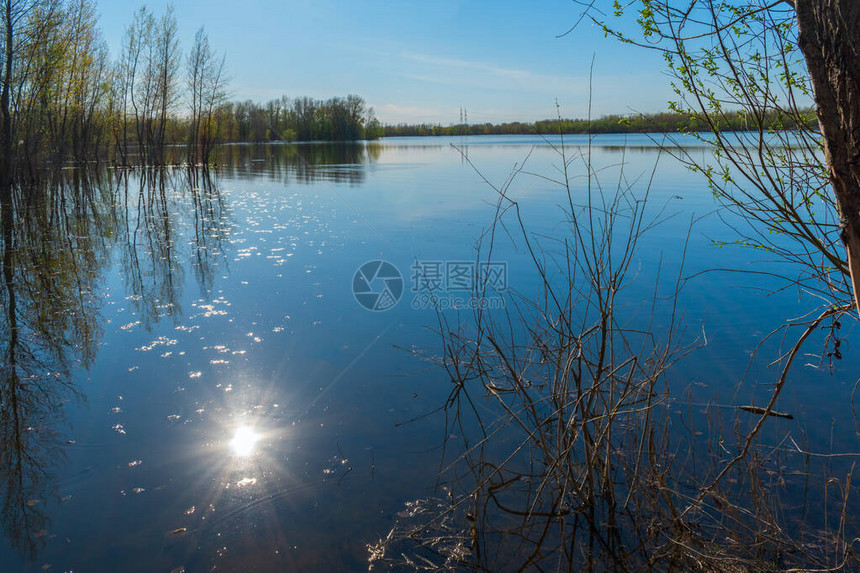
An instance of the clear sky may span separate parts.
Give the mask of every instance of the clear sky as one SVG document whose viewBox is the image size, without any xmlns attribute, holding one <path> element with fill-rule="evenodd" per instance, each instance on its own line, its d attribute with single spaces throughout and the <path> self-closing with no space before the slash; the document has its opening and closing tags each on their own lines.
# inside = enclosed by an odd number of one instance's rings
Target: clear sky
<svg viewBox="0 0 860 573">
<path fill-rule="evenodd" d="M 457 123 L 460 107 L 467 108 L 469 123 L 538 120 L 556 116 L 556 98 L 565 117 L 585 117 L 588 109 L 588 74 L 594 57 L 592 114 L 664 111 L 671 95 L 661 56 L 653 51 L 622 45 L 586 21 L 568 36 L 557 38 L 578 20 L 583 7 L 568 0 L 174 0 L 183 50 L 188 50 L 197 29 L 204 25 L 214 49 L 226 54 L 232 99 L 266 100 L 284 95 L 323 98 L 354 93 L 364 98 L 384 123 L 408 122 Z M 119 52 L 125 29 L 140 3 L 123 0 L 100 0 L 101 26 L 113 57 Z M 163 12 L 166 2 L 147 2 L 155 13 Z M 610 0 L 597 0 L 597 5 L 610 5 Z"/>
</svg>

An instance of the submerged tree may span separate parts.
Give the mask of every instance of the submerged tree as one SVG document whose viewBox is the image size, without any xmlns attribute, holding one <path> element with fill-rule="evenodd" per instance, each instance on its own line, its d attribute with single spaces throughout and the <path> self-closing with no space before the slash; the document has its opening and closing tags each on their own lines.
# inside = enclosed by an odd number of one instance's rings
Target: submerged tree
<svg viewBox="0 0 860 573">
<path fill-rule="evenodd" d="M 107 49 L 98 29 L 94 3 L 89 0 L 76 0 L 65 5 L 55 3 L 32 11 L 28 17 L 27 39 L 20 47 L 20 58 L 14 78 L 13 102 L 16 155 L 29 167 L 32 178 L 40 159 L 72 157 L 78 161 L 84 161 L 94 156 L 102 135 L 102 115 L 101 99 L 104 92 L 108 66 Z"/>
<path fill-rule="evenodd" d="M 122 54 L 114 74 L 114 79 L 117 84 L 113 91 L 114 109 L 121 114 L 113 134 L 125 159 L 132 134 L 145 162 L 160 163 L 164 162 L 164 149 L 168 141 L 168 127 L 181 93 L 179 89 L 179 71 L 181 60 L 176 19 L 171 5 L 159 19 L 145 7 L 138 10 L 131 25 L 126 30 Z"/>
<path fill-rule="evenodd" d="M 226 88 L 225 58 L 212 50 L 205 30 L 201 27 L 197 32 L 186 62 L 188 95 L 189 101 L 189 134 L 188 145 L 190 162 L 207 161 L 217 134 L 214 118 L 215 111 L 223 104 L 227 97 Z"/>
<path fill-rule="evenodd" d="M 17 87 L 21 85 L 22 72 L 26 73 L 29 69 L 20 62 L 22 52 L 29 46 L 34 46 L 36 42 L 30 41 L 34 36 L 38 38 L 40 32 L 52 27 L 53 17 L 56 7 L 54 2 L 34 0 L 4 0 L 0 6 L 0 32 L 2 39 L 2 72 L 0 72 L 0 186 L 6 194 L 12 186 L 14 149 L 13 149 L 15 112 L 13 101 Z"/>
<path fill-rule="evenodd" d="M 11 186 L 15 170 L 22 165 L 28 166 L 31 179 L 35 177 L 36 168 L 43 158 L 61 159 L 71 155 L 80 162 L 92 158 L 100 146 L 105 119 L 102 97 L 107 88 L 108 70 L 107 50 L 97 25 L 95 6 L 92 0 L 11 0 L 2 4 L 0 14 L 3 53 L 0 71 L 0 174 L 4 189 Z"/>
</svg>

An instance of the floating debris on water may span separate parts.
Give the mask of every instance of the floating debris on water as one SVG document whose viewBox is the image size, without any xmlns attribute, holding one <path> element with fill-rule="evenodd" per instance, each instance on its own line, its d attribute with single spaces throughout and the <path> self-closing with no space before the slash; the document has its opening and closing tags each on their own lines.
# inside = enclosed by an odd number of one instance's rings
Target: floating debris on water
<svg viewBox="0 0 860 573">
<path fill-rule="evenodd" d="M 767 415 L 787 419 L 794 419 L 793 415 L 788 413 L 780 412 L 772 410 L 768 411 L 768 409 L 749 405 L 751 406 L 738 406 L 739 409 L 746 412 L 754 414 L 763 415 Z"/>
</svg>

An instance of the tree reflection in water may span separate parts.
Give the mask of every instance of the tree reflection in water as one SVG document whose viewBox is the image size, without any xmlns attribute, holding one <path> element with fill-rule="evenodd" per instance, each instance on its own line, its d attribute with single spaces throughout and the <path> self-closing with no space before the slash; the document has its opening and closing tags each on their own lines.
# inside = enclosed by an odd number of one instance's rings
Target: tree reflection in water
<svg viewBox="0 0 860 573">
<path fill-rule="evenodd" d="M 9 544 L 31 561 L 50 536 L 51 518 L 61 504 L 55 480 L 63 465 L 69 441 L 69 405 L 87 400 L 76 384 L 81 372 L 92 366 L 101 340 L 106 279 L 117 272 L 124 283 L 126 302 L 145 330 L 166 319 L 178 325 L 183 313 L 180 303 L 187 278 L 192 275 L 203 297 L 212 292 L 215 274 L 224 272 L 231 231 L 230 209 L 209 167 L 183 167 L 115 169 L 103 168 L 64 169 L 46 173 L 39 183 L 15 186 L 2 193 L 0 284 L 0 521 Z M 365 178 L 367 164 L 377 161 L 382 148 L 373 144 L 325 145 L 292 146 L 234 146 L 220 150 L 218 173 L 236 178 L 259 177 L 261 169 L 273 180 L 302 185 L 322 181 L 359 185 Z"/>
<path fill-rule="evenodd" d="M 33 558 L 48 525 L 47 510 L 50 476 L 62 457 L 62 422 L 65 402 L 80 397 L 72 382 L 70 371 L 75 361 L 85 367 L 92 363 L 99 334 L 98 302 L 94 297 L 94 283 L 106 257 L 105 233 L 111 222 L 87 177 L 74 171 L 70 178 L 58 173 L 39 187 L 6 189 L 2 198 L 2 288 L 0 292 L 2 362 L 0 366 L 0 456 L 3 527 L 13 546 Z"/>
<path fill-rule="evenodd" d="M 182 261 L 186 254 L 177 252 L 178 246 L 191 245 L 190 257 L 200 289 L 209 290 L 227 232 L 226 207 L 207 169 L 154 169 L 92 172 L 76 169 L 53 172 L 37 185 L 17 186 L 2 193 L 2 287 L 0 293 L 0 494 L 2 498 L 2 527 L 11 544 L 29 559 L 34 559 L 50 527 L 49 511 L 58 501 L 52 481 L 63 459 L 66 442 L 66 404 L 85 399 L 74 383 L 74 370 L 90 368 L 101 336 L 100 283 L 110 267 L 112 249 L 117 246 L 122 254 L 121 271 L 142 324 L 147 327 L 168 316 L 177 320 L 181 311 L 177 303 L 183 284 Z"/>
<path fill-rule="evenodd" d="M 218 161 L 223 164 L 222 170 L 230 176 L 249 180 L 265 176 L 273 180 L 281 181 L 287 185 L 292 183 L 311 184 L 321 181 L 336 183 L 343 183 L 353 186 L 363 183 L 367 175 L 367 165 L 375 163 L 383 152 L 384 147 L 381 143 L 367 142 L 331 143 L 288 145 L 269 144 L 265 145 L 244 145 L 228 146 L 220 149 Z"/>
<path fill-rule="evenodd" d="M 122 206 L 117 215 L 116 235 L 122 250 L 122 274 L 131 291 L 131 302 L 145 328 L 168 316 L 177 321 L 181 315 L 179 304 L 184 274 L 185 252 L 176 252 L 186 244 L 191 244 L 191 255 L 188 259 L 192 264 L 199 287 L 204 292 L 211 289 L 214 261 L 221 257 L 224 239 L 230 234 L 224 201 L 214 184 L 210 171 L 206 169 L 162 169 L 147 168 L 139 171 L 117 171 L 113 185 L 117 204 Z"/>
</svg>

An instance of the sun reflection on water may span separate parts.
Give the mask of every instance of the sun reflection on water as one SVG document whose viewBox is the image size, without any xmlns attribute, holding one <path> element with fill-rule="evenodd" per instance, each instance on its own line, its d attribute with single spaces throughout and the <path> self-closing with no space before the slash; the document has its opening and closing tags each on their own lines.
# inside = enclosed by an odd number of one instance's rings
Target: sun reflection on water
<svg viewBox="0 0 860 573">
<path fill-rule="evenodd" d="M 251 426 L 240 426 L 235 431 L 233 437 L 229 443 L 230 449 L 235 456 L 242 457 L 249 457 L 254 453 L 256 444 L 259 440 L 259 435 Z"/>
</svg>

